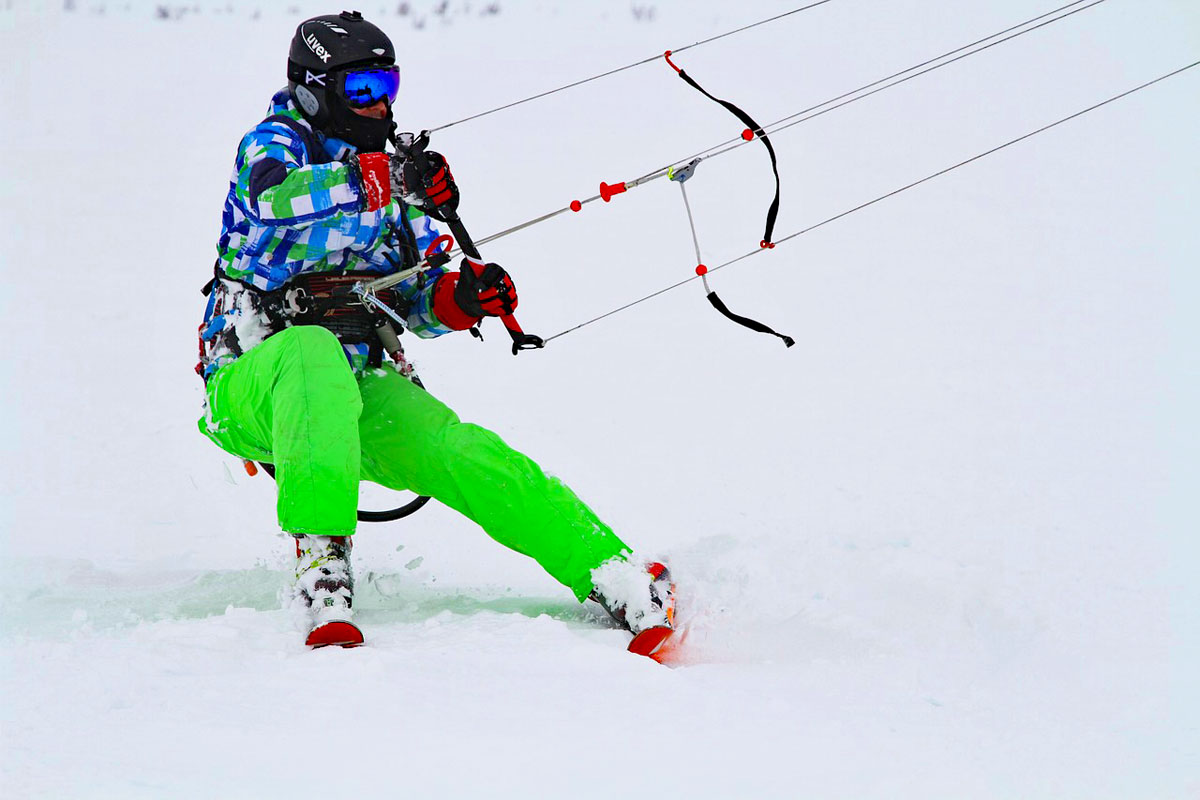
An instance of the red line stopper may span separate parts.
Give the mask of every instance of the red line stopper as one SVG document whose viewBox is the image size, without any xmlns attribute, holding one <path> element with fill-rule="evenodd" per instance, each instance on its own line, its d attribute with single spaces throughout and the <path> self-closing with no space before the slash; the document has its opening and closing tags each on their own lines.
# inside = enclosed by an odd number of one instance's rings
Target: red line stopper
<svg viewBox="0 0 1200 800">
<path fill-rule="evenodd" d="M 582 203 L 578 200 L 572 200 L 569 206 L 573 212 L 580 212 L 582 208 Z"/>
<path fill-rule="evenodd" d="M 676 73 L 680 73 L 682 70 L 671 61 L 672 50 L 665 50 L 664 57 L 667 63 Z"/>
<path fill-rule="evenodd" d="M 258 466 L 252 461 L 243 459 L 243 465 L 246 472 L 251 478 L 258 474 Z"/>
<path fill-rule="evenodd" d="M 760 249 L 775 249 L 775 243 L 769 242 L 765 240 L 760 240 Z"/>
<path fill-rule="evenodd" d="M 747 141 L 752 141 L 755 135 L 753 130 L 749 128 L 745 128 L 741 135 L 743 139 Z"/>
<path fill-rule="evenodd" d="M 695 268 L 696 276 L 704 276 L 708 271 L 707 265 L 700 264 Z"/>
<path fill-rule="evenodd" d="M 626 183 L 622 182 L 611 185 L 601 181 L 599 192 L 604 202 L 609 202 L 612 196 L 627 191 Z"/>
</svg>

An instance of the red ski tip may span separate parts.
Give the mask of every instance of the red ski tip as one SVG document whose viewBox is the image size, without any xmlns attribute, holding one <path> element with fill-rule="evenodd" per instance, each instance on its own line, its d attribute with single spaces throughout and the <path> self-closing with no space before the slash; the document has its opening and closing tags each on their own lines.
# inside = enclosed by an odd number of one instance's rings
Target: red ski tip
<svg viewBox="0 0 1200 800">
<path fill-rule="evenodd" d="M 332 621 L 314 628 L 309 634 L 305 642 L 308 647 L 316 648 L 334 645 L 345 647 L 354 647 L 364 644 L 363 634 L 354 624 L 344 621 Z"/>
<path fill-rule="evenodd" d="M 642 631 L 633 638 L 628 647 L 628 651 L 642 656 L 653 657 L 674 632 L 671 627 L 653 627 Z"/>
</svg>

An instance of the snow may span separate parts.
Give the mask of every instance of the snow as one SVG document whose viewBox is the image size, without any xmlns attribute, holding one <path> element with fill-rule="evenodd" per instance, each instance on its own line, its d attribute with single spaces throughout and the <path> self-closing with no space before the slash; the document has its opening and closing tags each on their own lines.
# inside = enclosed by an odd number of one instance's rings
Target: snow
<svg viewBox="0 0 1200 800">
<path fill-rule="evenodd" d="M 427 385 L 466 419 L 490 426 L 567 481 L 638 551 L 669 558 L 689 633 L 671 668 L 625 653 L 628 636 L 541 572 L 435 503 L 403 523 L 364 527 L 355 541 L 356 604 L 367 647 L 307 652 L 283 605 L 291 541 L 275 534 L 273 484 L 251 477 L 196 431 L 203 389 L 190 369 L 235 144 L 282 83 L 283 52 L 298 20 L 334 6 L 80 0 L 58 4 L 0 3 L 0 42 L 16 71 L 1 84 L 3 162 L 0 308 L 4 603 L 0 650 L 0 794 L 23 798 L 283 798 L 316 791 L 371 795 L 606 798 L 650 791 L 660 797 L 1179 798 L 1200 796 L 1200 638 L 1197 327 L 1200 159 L 1196 69 L 710 276 L 728 306 L 797 338 L 791 350 L 714 314 L 695 282 L 513 359 L 500 326 L 486 326 L 484 345 L 464 336 L 406 344 Z M 1200 12 L 1190 0 L 1113 1 L 779 134 L 782 237 L 1200 58 Z M 428 128 L 781 12 L 777 2 L 573 3 L 416 3 L 361 9 L 392 33 L 402 54 L 401 124 Z M 740 125 L 657 62 L 433 135 L 463 189 L 462 217 L 480 238 L 737 135 Z M 836 2 L 681 54 L 676 61 L 713 93 L 773 120 L 1056 7 L 1047 0 Z M 678 190 L 662 180 L 490 244 L 484 252 L 515 274 L 525 329 L 547 337 L 693 274 L 692 245 Z M 703 164 L 687 186 L 705 259 L 719 264 L 756 246 L 772 187 L 766 155 L 755 145 Z M 369 489 L 362 504 L 378 509 L 404 498 Z"/>
<path fill-rule="evenodd" d="M 667 625 L 669 609 L 663 607 L 662 601 L 667 599 L 660 594 L 656 603 L 650 589 L 651 579 L 647 567 L 652 561 L 633 554 L 627 559 L 613 558 L 592 570 L 592 583 L 595 590 L 608 606 L 611 612 L 618 614 L 632 632 L 639 633 L 648 628 Z M 668 581 L 664 579 L 653 583 L 663 586 L 668 585 Z"/>
</svg>

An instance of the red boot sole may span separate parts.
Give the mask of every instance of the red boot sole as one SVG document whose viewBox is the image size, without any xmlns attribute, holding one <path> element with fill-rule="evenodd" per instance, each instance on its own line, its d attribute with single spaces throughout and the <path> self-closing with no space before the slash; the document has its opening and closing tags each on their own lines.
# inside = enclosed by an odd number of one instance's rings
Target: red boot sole
<svg viewBox="0 0 1200 800">
<path fill-rule="evenodd" d="M 315 648 L 335 645 L 343 647 L 355 647 L 364 644 L 364 637 L 361 631 L 353 624 L 345 621 L 332 621 L 312 629 L 306 640 L 306 645 Z"/>
</svg>

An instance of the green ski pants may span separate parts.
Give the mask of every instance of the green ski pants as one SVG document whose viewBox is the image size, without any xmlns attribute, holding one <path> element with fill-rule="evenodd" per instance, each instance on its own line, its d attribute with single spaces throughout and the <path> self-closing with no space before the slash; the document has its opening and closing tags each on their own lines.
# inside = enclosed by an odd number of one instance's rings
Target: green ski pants
<svg viewBox="0 0 1200 800">
<path fill-rule="evenodd" d="M 278 516 L 281 529 L 293 534 L 348 535 L 355 531 L 359 480 L 367 480 L 392 488 L 430 496 L 470 518 L 498 543 L 531 557 L 582 601 L 592 590 L 591 569 L 629 549 L 562 481 L 546 475 L 534 461 L 509 447 L 494 432 L 461 421 L 448 407 L 392 369 L 369 370 L 357 380 L 336 337 L 321 326 L 296 326 L 272 336 L 214 374 L 207 384 L 208 409 L 198 428 L 225 451 L 242 458 L 275 464 L 278 487 Z"/>
</svg>

